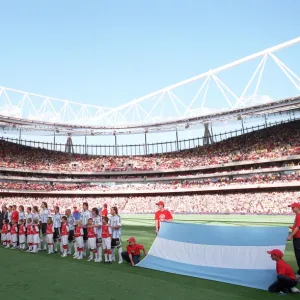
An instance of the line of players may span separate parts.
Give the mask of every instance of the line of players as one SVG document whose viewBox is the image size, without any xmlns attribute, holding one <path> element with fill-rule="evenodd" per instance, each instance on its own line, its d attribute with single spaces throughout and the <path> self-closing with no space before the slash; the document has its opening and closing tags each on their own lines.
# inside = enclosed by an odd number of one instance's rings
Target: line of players
<svg viewBox="0 0 300 300">
<path fill-rule="evenodd" d="M 87 254 L 87 250 L 89 250 L 89 256 L 88 261 L 102 262 L 102 253 L 104 253 L 104 258 L 106 263 L 112 263 L 115 259 L 115 252 L 117 248 L 119 259 L 119 263 L 123 263 L 122 256 L 121 231 L 122 224 L 117 207 L 111 207 L 111 217 L 101 216 L 98 208 L 94 208 L 90 211 L 88 208 L 88 203 L 83 203 L 83 210 L 80 215 L 80 219 L 76 220 L 69 209 L 65 211 L 65 215 L 61 215 L 57 205 L 54 209 L 54 214 L 50 215 L 46 204 L 44 201 L 41 212 L 38 215 L 36 207 L 31 214 L 31 209 L 27 207 L 27 215 L 19 213 L 19 223 L 14 219 L 6 219 L 3 224 L 1 237 L 2 243 L 6 248 L 17 249 L 18 244 L 19 249 L 24 250 L 28 248 L 27 252 L 36 253 L 41 250 L 40 230 L 42 232 L 43 240 L 43 250 L 48 251 L 48 254 L 56 253 L 60 252 L 62 257 L 66 257 L 72 254 L 72 248 L 74 243 L 74 258 L 81 259 Z"/>
</svg>

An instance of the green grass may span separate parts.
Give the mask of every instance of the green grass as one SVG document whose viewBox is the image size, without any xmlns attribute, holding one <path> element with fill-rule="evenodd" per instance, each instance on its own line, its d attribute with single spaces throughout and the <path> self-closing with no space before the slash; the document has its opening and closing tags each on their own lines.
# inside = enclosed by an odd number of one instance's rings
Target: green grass
<svg viewBox="0 0 300 300">
<path fill-rule="evenodd" d="M 23 252 L 0 248 L 0 289 L 1 299 L 12 299 L 29 300 L 41 299 L 46 300 L 60 299 L 71 300 L 82 299 L 86 300 L 95 299 L 118 300 L 146 300 L 155 299 L 174 300 L 195 299 L 214 300 L 257 299 L 261 296 L 265 299 L 277 299 L 278 295 L 274 295 L 263 291 L 211 281 L 149 270 L 130 266 L 126 264 L 120 265 L 116 264 L 108 265 L 75 260 L 71 258 L 62 258 L 58 255 L 48 255 L 41 253 L 35 255 Z M 218 216 L 183 215 L 175 217 L 177 221 L 208 224 L 247 225 L 289 225 L 293 220 L 292 216 L 284 217 L 256 216 Z M 135 236 L 139 243 L 143 243 L 149 249 L 155 237 L 153 222 L 153 216 L 129 215 L 123 217 L 123 238 L 124 242 L 130 236 Z M 287 246 L 285 258 L 296 269 L 295 260 L 290 241 Z"/>
</svg>

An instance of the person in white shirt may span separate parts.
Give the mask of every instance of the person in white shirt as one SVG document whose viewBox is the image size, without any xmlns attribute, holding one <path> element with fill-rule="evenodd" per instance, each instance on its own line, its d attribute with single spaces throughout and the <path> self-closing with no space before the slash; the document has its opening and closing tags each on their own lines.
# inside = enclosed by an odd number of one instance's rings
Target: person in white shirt
<svg viewBox="0 0 300 300">
<path fill-rule="evenodd" d="M 32 215 L 32 220 L 35 225 L 36 223 L 40 231 L 40 225 L 39 227 L 40 221 L 40 217 L 39 210 L 37 206 L 33 206 Z M 38 244 L 37 251 L 40 251 L 41 249 L 41 243 L 40 239 L 37 240 L 39 240 Z M 37 222 L 37 223 L 35 222 L 36 220 Z"/>
<path fill-rule="evenodd" d="M 84 233 L 83 237 L 84 243 L 84 247 L 83 256 L 86 256 L 87 245 L 88 237 L 88 233 L 87 224 L 89 219 L 92 218 L 92 214 L 88 209 L 88 204 L 89 203 L 85 202 L 83 204 L 83 210 L 81 213 L 80 219 L 82 223 L 83 229 L 83 233 Z"/>
<path fill-rule="evenodd" d="M 101 262 L 102 260 L 102 246 L 101 231 L 102 219 L 100 215 L 99 216 L 99 211 L 97 208 L 93 208 L 92 210 L 92 214 L 93 224 L 96 230 L 96 243 L 97 251 L 95 259 L 95 262 Z"/>
<path fill-rule="evenodd" d="M 111 227 L 112 233 L 112 240 L 111 244 L 112 252 L 112 260 L 115 261 L 115 250 L 118 249 L 119 258 L 119 262 L 117 263 L 121 264 L 123 261 L 121 253 L 122 253 L 121 231 L 122 224 L 121 219 L 121 218 L 118 214 L 118 210 L 116 206 L 115 206 L 111 208 L 111 216 L 109 220 L 109 226 Z"/>
<path fill-rule="evenodd" d="M 66 218 L 67 216 L 67 221 L 69 229 L 68 244 L 68 250 L 67 254 L 70 255 L 72 254 L 72 245 L 74 241 L 74 235 L 75 223 L 75 219 L 73 215 L 71 214 L 71 210 L 69 209 L 68 208 L 65 212 Z"/>
<path fill-rule="evenodd" d="M 55 206 L 54 209 L 53 221 L 54 229 L 53 239 L 54 243 L 54 250 L 56 254 L 58 251 L 58 241 L 60 238 L 61 220 L 61 214 L 59 212 L 59 207 L 57 206 Z"/>
<path fill-rule="evenodd" d="M 47 236 L 46 232 L 47 228 L 47 221 L 49 216 L 49 212 L 47 203 L 46 202 L 42 202 L 41 207 L 40 218 L 41 226 L 41 230 L 43 237 L 43 250 L 46 251 L 47 251 Z"/>
</svg>

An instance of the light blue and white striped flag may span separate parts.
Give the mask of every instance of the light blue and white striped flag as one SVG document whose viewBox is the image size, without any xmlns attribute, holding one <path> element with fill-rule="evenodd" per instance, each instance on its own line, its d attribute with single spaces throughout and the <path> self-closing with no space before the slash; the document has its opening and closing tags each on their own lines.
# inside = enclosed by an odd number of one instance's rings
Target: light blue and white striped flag
<svg viewBox="0 0 300 300">
<path fill-rule="evenodd" d="M 284 253 L 288 231 L 287 227 L 260 227 L 238 226 L 215 226 L 194 224 L 178 223 L 168 223 L 163 223 L 159 233 L 152 246 L 146 258 L 136 266 L 150 269 L 218 281 L 244 286 L 266 290 L 270 284 L 276 280 L 276 268 L 275 264 L 266 252 L 273 249 L 279 249 Z"/>
</svg>

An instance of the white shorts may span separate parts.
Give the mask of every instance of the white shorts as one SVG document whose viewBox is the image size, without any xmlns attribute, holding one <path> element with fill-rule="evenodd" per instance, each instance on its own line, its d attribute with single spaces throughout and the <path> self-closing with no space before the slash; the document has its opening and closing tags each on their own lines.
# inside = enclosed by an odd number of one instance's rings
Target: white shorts
<svg viewBox="0 0 300 300">
<path fill-rule="evenodd" d="M 53 234 L 47 234 L 46 237 L 47 243 L 49 244 L 53 244 Z"/>
<path fill-rule="evenodd" d="M 92 238 L 88 238 L 88 249 L 94 249 L 92 250 L 96 249 L 96 237 Z"/>
<path fill-rule="evenodd" d="M 11 235 L 12 234 L 8 233 L 6 235 L 6 241 L 10 241 L 11 239 Z"/>
<path fill-rule="evenodd" d="M 25 239 L 26 241 L 24 233 L 23 235 L 19 235 L 19 243 L 21 244 L 25 244 Z"/>
<path fill-rule="evenodd" d="M 27 244 L 33 244 L 33 235 L 29 234 L 31 235 L 27 235 Z"/>
<path fill-rule="evenodd" d="M 1 235 L 1 241 L 6 241 L 6 238 L 7 234 L 3 233 Z"/>
<path fill-rule="evenodd" d="M 61 244 L 64 246 L 68 245 L 68 235 L 65 235 L 61 236 Z"/>
<path fill-rule="evenodd" d="M 111 237 L 106 237 L 108 238 L 102 238 L 102 248 L 105 249 L 110 250 L 111 248 Z"/>
<path fill-rule="evenodd" d="M 33 237 L 33 243 L 35 244 L 39 244 L 40 242 L 40 238 L 39 234 L 34 234 Z"/>
<path fill-rule="evenodd" d="M 18 241 L 18 237 L 17 234 L 12 234 L 11 237 L 11 241 L 12 243 L 16 243 Z"/>
<path fill-rule="evenodd" d="M 84 246 L 83 238 L 81 235 L 80 237 L 76 237 L 75 239 L 76 247 L 79 248 L 83 248 Z"/>
</svg>

